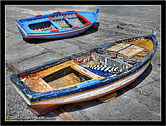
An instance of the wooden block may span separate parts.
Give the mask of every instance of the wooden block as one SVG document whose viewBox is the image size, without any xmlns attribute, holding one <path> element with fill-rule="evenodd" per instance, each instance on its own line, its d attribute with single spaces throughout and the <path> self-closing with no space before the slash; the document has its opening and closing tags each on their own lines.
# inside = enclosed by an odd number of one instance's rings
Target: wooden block
<svg viewBox="0 0 166 126">
<path fill-rule="evenodd" d="M 30 106 L 32 105 L 27 105 L 30 110 L 36 115 L 39 116 L 47 113 L 61 106 L 62 105 L 34 105 Z"/>
<path fill-rule="evenodd" d="M 117 92 L 112 92 L 114 93 L 108 94 L 98 98 L 99 101 L 105 103 L 110 101 L 116 98 L 117 96 Z"/>
<path fill-rule="evenodd" d="M 61 107 L 60 107 L 55 110 L 63 120 L 75 120 L 69 113 L 65 112 L 63 108 Z"/>
</svg>

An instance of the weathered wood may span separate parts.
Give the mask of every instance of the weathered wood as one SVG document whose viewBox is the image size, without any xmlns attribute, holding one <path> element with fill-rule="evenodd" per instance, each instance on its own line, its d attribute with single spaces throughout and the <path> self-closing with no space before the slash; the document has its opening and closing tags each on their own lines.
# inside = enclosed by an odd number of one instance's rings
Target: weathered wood
<svg viewBox="0 0 166 126">
<path fill-rule="evenodd" d="M 50 104 L 52 105 L 36 105 L 30 106 L 32 105 L 27 105 L 27 106 L 35 115 L 39 116 L 47 113 L 61 106 L 62 105 L 54 105 Z"/>
<path fill-rule="evenodd" d="M 75 120 L 69 113 L 65 112 L 63 108 L 61 107 L 60 107 L 55 110 L 63 120 Z"/>
<path fill-rule="evenodd" d="M 116 98 L 117 96 L 117 92 L 112 92 L 114 93 L 108 94 L 98 98 L 99 101 L 105 103 L 110 101 Z"/>
</svg>

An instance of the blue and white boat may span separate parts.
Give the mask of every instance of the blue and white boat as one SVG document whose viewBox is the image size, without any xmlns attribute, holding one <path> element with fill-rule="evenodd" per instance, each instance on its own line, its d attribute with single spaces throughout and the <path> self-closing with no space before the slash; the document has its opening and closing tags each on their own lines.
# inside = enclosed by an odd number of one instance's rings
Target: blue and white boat
<svg viewBox="0 0 166 126">
<path fill-rule="evenodd" d="M 74 11 L 58 12 L 54 12 L 51 14 L 39 15 L 41 14 L 36 15 L 33 17 L 25 18 L 16 20 L 16 24 L 23 38 L 23 40 L 27 41 L 30 39 L 49 39 L 64 38 L 74 36 L 84 32 L 88 30 L 96 21 L 98 17 L 99 8 L 98 10 L 97 8 L 96 12 L 82 11 Z"/>
</svg>

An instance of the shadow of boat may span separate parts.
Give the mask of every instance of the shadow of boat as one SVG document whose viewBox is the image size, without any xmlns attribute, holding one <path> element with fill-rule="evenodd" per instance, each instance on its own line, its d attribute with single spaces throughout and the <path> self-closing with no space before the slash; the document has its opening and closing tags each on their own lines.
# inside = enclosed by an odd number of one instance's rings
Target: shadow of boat
<svg viewBox="0 0 166 126">
<path fill-rule="evenodd" d="M 118 94 L 117 98 L 118 97 L 122 95 L 126 92 L 134 88 L 138 85 L 149 75 L 152 70 L 152 64 L 150 63 L 146 70 L 132 83 L 125 87 L 117 91 L 117 96 Z"/>
</svg>

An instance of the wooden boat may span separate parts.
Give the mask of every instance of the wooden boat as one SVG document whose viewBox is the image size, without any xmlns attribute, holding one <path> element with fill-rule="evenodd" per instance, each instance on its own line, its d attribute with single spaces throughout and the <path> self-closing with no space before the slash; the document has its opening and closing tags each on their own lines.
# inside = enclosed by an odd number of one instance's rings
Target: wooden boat
<svg viewBox="0 0 166 126">
<path fill-rule="evenodd" d="M 141 36 L 127 39 L 115 42 L 109 42 L 99 46 L 99 47 L 83 52 L 57 60 L 46 62 L 39 66 L 34 67 L 15 74 L 11 74 L 10 78 L 16 90 L 22 97 L 28 105 L 60 105 L 85 101 L 97 98 L 120 89 L 126 86 L 136 80 L 146 69 L 150 63 L 153 56 L 157 48 L 157 41 L 155 35 L 157 30 L 153 30 L 152 35 Z"/>
<path fill-rule="evenodd" d="M 33 17 L 25 18 L 16 20 L 16 24 L 23 37 L 23 40 L 27 41 L 30 39 L 49 39 L 62 38 L 69 37 L 77 35 L 86 31 L 96 22 L 98 15 L 99 9 L 97 9 L 96 12 L 80 11 L 73 11 L 59 12 L 55 12 L 51 14 L 41 15 L 36 15 Z"/>
</svg>

